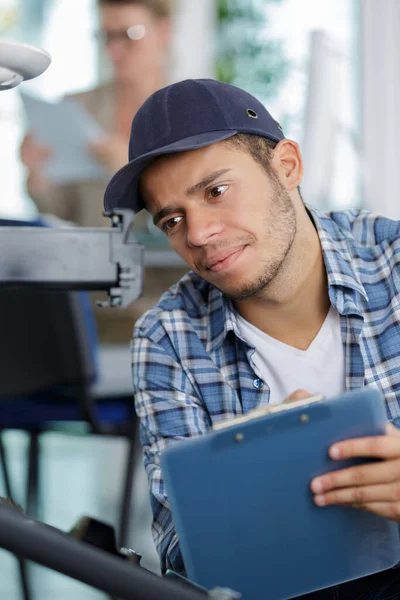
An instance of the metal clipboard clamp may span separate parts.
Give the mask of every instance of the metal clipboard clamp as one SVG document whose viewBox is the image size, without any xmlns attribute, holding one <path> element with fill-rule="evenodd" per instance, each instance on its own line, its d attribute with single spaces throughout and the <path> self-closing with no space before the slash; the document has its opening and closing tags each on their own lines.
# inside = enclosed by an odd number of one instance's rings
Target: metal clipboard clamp
<svg viewBox="0 0 400 600">
<path fill-rule="evenodd" d="M 231 419 L 223 421 L 214 425 L 212 428 L 213 431 L 217 431 L 245 423 L 266 416 L 274 414 L 281 413 L 302 407 L 306 408 L 311 405 L 327 398 L 323 395 L 314 395 L 307 398 L 291 402 L 274 405 L 267 404 L 258 407 L 250 411 L 244 415 L 240 415 Z"/>
</svg>

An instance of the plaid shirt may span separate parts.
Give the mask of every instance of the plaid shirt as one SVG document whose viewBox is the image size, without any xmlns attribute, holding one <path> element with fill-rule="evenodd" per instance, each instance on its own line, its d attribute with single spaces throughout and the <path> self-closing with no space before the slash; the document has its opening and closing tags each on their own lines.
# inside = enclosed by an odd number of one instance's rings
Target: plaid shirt
<svg viewBox="0 0 400 600">
<path fill-rule="evenodd" d="M 133 379 L 136 409 L 141 421 L 141 435 L 145 465 L 150 485 L 154 539 L 161 558 L 161 568 L 184 572 L 184 567 L 160 468 L 159 456 L 170 442 L 206 433 L 215 423 L 244 413 L 269 401 L 268 381 L 263 381 L 252 360 L 254 350 L 241 337 L 232 304 L 220 291 L 190 271 L 172 288 L 163 295 L 158 304 L 137 322 L 132 341 Z M 346 390 L 367 385 L 379 388 L 386 398 L 388 417 L 392 420 L 400 416 L 400 223 L 359 210 L 325 213 L 307 207 L 317 227 L 327 271 L 330 301 L 340 315 L 345 358 Z"/>
</svg>

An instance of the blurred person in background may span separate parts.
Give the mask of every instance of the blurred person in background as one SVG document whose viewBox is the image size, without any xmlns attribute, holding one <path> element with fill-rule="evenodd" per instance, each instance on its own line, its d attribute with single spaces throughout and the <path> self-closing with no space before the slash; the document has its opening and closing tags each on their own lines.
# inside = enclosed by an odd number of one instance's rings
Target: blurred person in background
<svg viewBox="0 0 400 600">
<path fill-rule="evenodd" d="M 104 44 L 113 69 L 113 80 L 88 91 L 70 96 L 80 102 L 107 133 L 105 138 L 89 146 L 90 152 L 110 176 L 126 163 L 130 129 L 133 116 L 150 94 L 167 84 L 167 59 L 171 36 L 172 0 L 98 0 L 100 28 L 97 36 Z M 23 139 L 20 152 L 22 161 L 27 169 L 27 191 L 41 213 L 50 213 L 61 219 L 86 227 L 110 226 L 110 221 L 102 215 L 104 192 L 108 179 L 87 181 L 59 186 L 53 185 L 44 175 L 44 163 L 51 155 L 51 149 L 42 145 L 28 132 Z M 134 322 L 146 310 L 158 300 L 159 296 L 185 273 L 187 268 L 172 267 L 168 268 L 149 268 L 145 270 L 144 296 L 127 309 L 95 309 L 100 342 L 123 343 L 130 340 Z M 147 213 L 135 219 L 134 231 L 146 231 Z"/>
</svg>

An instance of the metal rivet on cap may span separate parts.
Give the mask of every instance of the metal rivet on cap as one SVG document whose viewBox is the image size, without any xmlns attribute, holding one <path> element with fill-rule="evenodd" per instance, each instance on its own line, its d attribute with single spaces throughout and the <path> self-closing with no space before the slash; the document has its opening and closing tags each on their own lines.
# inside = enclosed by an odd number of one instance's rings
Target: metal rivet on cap
<svg viewBox="0 0 400 600">
<path fill-rule="evenodd" d="M 247 114 L 249 117 L 257 119 L 258 118 L 258 114 L 252 109 L 248 108 L 247 110 Z"/>
</svg>

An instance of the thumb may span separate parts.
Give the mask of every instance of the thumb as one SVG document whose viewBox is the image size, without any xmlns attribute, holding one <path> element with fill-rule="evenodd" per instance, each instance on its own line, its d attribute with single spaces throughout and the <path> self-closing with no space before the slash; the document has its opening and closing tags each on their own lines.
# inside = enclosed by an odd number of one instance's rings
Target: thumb
<svg viewBox="0 0 400 600">
<path fill-rule="evenodd" d="M 311 397 L 312 395 L 311 393 L 307 391 L 302 389 L 299 389 L 294 392 L 287 398 L 284 401 L 284 403 L 288 403 L 293 402 Z"/>
<path fill-rule="evenodd" d="M 386 429 L 386 431 L 388 435 L 400 437 L 400 430 L 395 426 L 391 423 L 388 423 Z"/>
</svg>

